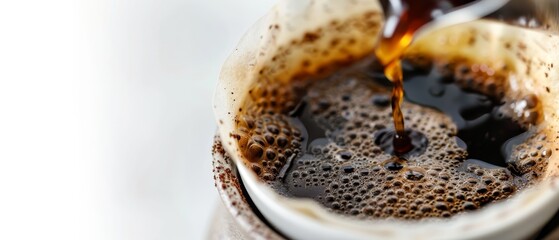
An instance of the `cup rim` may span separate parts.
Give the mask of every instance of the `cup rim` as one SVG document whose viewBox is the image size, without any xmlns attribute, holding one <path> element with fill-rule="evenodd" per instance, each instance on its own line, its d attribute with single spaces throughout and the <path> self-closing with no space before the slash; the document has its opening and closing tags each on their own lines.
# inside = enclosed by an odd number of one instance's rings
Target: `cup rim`
<svg viewBox="0 0 559 240">
<path fill-rule="evenodd" d="M 260 203 L 255 199 L 254 186 L 250 187 L 246 180 L 242 182 L 243 176 L 242 171 L 247 171 L 246 177 L 252 174 L 244 167 L 237 167 L 231 158 L 228 157 L 226 152 L 218 153 L 214 152 L 212 160 L 215 184 L 221 199 L 228 213 L 231 214 L 242 231 L 251 237 L 258 239 L 284 239 L 283 234 L 289 237 L 299 238 L 302 236 L 293 235 L 291 231 L 283 228 L 274 221 L 274 216 Z M 460 235 L 461 238 L 466 237 L 472 239 L 494 239 L 495 237 L 502 238 L 504 233 L 512 239 L 516 238 L 529 236 L 545 225 L 551 217 L 555 215 L 557 211 L 549 211 L 542 205 L 531 205 L 537 209 L 528 209 L 523 211 L 532 215 L 546 214 L 550 217 L 544 217 L 540 224 L 535 221 L 530 221 L 534 227 L 531 231 L 519 231 L 525 233 L 518 235 L 518 231 L 526 228 L 529 224 L 525 221 L 523 221 L 524 217 L 518 217 L 516 223 L 509 226 L 514 226 L 512 231 L 508 228 L 494 228 L 500 231 L 486 232 L 476 236 Z M 390 221 L 383 224 L 390 224 L 399 228 L 413 229 L 419 226 L 401 221 Z M 539 199 L 545 202 L 554 202 L 555 209 L 559 208 L 559 200 L 554 193 L 550 193 L 546 199 Z M 559 187 L 559 179 L 558 178 L 548 182 L 549 186 L 557 190 Z M 261 215 L 256 214 L 247 199 L 250 199 Z M 357 238 L 370 238 L 370 235 L 362 236 L 351 236 Z M 445 222 L 449 220 L 443 219 L 437 223 Z M 328 239 L 332 239 L 334 235 L 330 235 Z M 272 224 L 277 230 L 270 227 Z M 501 202 L 491 205 L 493 206 L 501 203 Z M 484 211 L 485 208 L 476 211 Z M 261 220 L 262 216 L 266 220 Z M 266 196 L 277 197 L 273 195 Z M 216 140 L 215 144 L 220 140 Z M 246 187 L 246 191 L 242 190 Z M 269 224 L 265 223 L 267 220 Z"/>
<path fill-rule="evenodd" d="M 268 226 L 254 211 L 247 199 L 250 196 L 245 196 L 243 189 L 242 183 L 239 178 L 236 166 L 226 152 L 222 152 L 214 150 L 212 156 L 212 162 L 215 185 L 221 200 L 226 210 L 235 221 L 242 232 L 246 233 L 250 237 L 256 239 L 263 239 L 278 240 L 285 238 Z M 222 144 L 217 136 L 214 141 L 214 149 L 216 144 Z"/>
</svg>

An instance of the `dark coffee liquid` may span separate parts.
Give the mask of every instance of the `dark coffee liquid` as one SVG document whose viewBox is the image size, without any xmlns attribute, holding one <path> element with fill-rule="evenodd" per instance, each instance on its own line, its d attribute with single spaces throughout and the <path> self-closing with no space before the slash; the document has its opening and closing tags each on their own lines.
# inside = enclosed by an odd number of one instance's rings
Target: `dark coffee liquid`
<svg viewBox="0 0 559 240">
<path fill-rule="evenodd" d="M 429 75 L 423 76 L 410 71 L 406 74 L 410 77 L 405 81 L 406 99 L 411 102 L 426 106 L 432 107 L 441 111 L 451 118 L 458 128 L 458 133 L 456 136 L 456 141 L 467 150 L 469 159 L 481 160 L 497 166 L 507 167 L 506 158 L 512 153 L 513 146 L 506 146 L 505 143 L 512 144 L 524 141 L 528 136 L 526 129 L 510 117 L 505 115 L 500 109 L 503 103 L 493 97 L 489 97 L 473 91 L 468 91 L 457 85 L 452 81 L 445 80 L 439 73 L 434 72 Z"/>
<path fill-rule="evenodd" d="M 411 149 L 403 154 L 396 154 L 392 141 L 394 134 L 390 104 L 390 92 L 385 79 L 379 78 L 379 73 L 370 73 L 362 68 L 348 69 L 312 86 L 302 102 L 290 115 L 290 123 L 301 132 L 301 152 L 284 166 L 275 180 L 269 182 L 279 193 L 291 197 L 312 198 L 337 213 L 365 218 L 388 218 L 419 219 L 431 217 L 448 217 L 460 212 L 472 210 L 505 198 L 529 184 L 534 179 L 526 177 L 527 171 L 519 172 L 516 167 L 520 146 L 535 136 L 528 124 L 517 121 L 501 110 L 507 106 L 496 96 L 488 96 L 467 88 L 453 79 L 443 75 L 436 69 L 426 73 L 413 67 L 406 71 L 406 101 L 404 105 L 408 127 L 405 131 L 410 140 Z"/>
</svg>

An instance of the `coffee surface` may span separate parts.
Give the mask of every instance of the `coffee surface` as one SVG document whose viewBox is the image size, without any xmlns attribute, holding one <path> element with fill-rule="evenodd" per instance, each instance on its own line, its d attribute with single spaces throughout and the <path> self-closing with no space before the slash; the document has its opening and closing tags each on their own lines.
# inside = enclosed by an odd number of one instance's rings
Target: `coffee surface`
<svg viewBox="0 0 559 240">
<path fill-rule="evenodd" d="M 334 212 L 368 219 L 383 218 L 419 219 L 431 217 L 447 217 L 507 198 L 517 191 L 535 182 L 543 171 L 551 151 L 542 147 L 546 137 L 537 129 L 538 101 L 533 95 L 514 101 L 505 101 L 499 83 L 487 84 L 472 82 L 470 78 L 481 79 L 470 66 L 467 70 L 455 67 L 450 75 L 445 73 L 449 66 L 419 69 L 417 62 L 406 70 L 406 100 L 402 106 L 406 120 L 407 132 L 412 141 L 413 149 L 402 155 L 394 155 L 392 140 L 394 132 L 390 102 L 390 83 L 381 74 L 362 67 L 350 68 L 318 81 L 305 91 L 298 106 L 288 112 L 280 113 L 264 110 L 257 113 L 245 114 L 240 124 L 239 140 L 245 150 L 248 166 L 279 193 L 289 197 L 312 198 Z M 525 107 L 520 115 L 513 111 L 521 102 Z"/>
</svg>

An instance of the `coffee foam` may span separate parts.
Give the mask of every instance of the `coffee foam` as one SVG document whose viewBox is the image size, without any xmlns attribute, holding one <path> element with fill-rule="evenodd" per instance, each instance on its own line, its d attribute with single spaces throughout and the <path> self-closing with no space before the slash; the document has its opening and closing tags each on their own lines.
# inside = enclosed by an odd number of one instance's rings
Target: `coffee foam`
<svg viewBox="0 0 559 240">
<path fill-rule="evenodd" d="M 337 212 L 364 218 L 391 218 L 416 219 L 430 217 L 449 217 L 460 212 L 476 209 L 484 205 L 506 198 L 529 182 L 537 180 L 545 170 L 552 151 L 549 147 L 550 143 L 540 124 L 541 101 L 532 94 L 519 99 L 506 98 L 506 92 L 511 90 L 507 80 L 508 72 L 506 66 L 495 69 L 484 64 L 471 63 L 466 59 L 456 59 L 451 62 L 444 59 L 431 60 L 429 55 L 412 55 L 407 59 L 417 68 L 435 66 L 438 71 L 456 80 L 456 84 L 503 100 L 508 99 L 503 108 L 504 113 L 513 117 L 525 126 L 538 125 L 533 135 L 517 147 L 510 162 L 519 173 L 526 174 L 523 178 L 515 179 L 508 169 L 487 167 L 483 163 L 463 161 L 468 153 L 455 142 L 456 128 L 452 121 L 439 112 L 411 104 L 405 103 L 403 107 L 408 125 L 420 132 L 425 133 L 430 144 L 426 153 L 406 160 L 396 159 L 388 154 L 383 155 L 381 149 L 375 145 L 369 133 L 391 126 L 392 121 L 386 89 L 364 83 L 371 80 L 356 76 L 346 76 L 320 81 L 308 91 L 308 85 L 313 82 L 295 82 L 289 87 L 278 85 L 258 85 L 248 91 L 252 103 L 238 119 L 237 132 L 231 135 L 236 138 L 249 167 L 265 181 L 275 180 L 286 163 L 295 159 L 304 163 L 286 177 L 287 181 L 299 182 L 292 187 L 320 187 L 325 189 L 326 195 L 316 195 L 316 200 Z M 294 109 L 302 94 L 308 95 L 312 113 L 318 116 L 317 122 L 323 122 L 330 128 L 333 144 L 311 150 L 320 152 L 315 160 L 301 159 L 302 140 L 300 130 L 289 119 L 286 113 Z M 325 163 L 324 159 L 342 159 L 327 164 L 328 173 L 318 174 Z M 329 175 L 330 171 L 347 173 L 347 176 Z M 344 160 L 363 158 L 356 163 Z M 391 169 L 390 164 L 396 165 L 398 169 Z M 356 122 L 348 124 L 349 118 Z M 347 78 L 355 78 L 346 82 Z M 299 186 L 301 180 L 305 184 Z"/>
<path fill-rule="evenodd" d="M 423 133 L 429 143 L 425 151 L 401 158 L 385 153 L 375 141 L 375 135 L 392 127 L 392 121 L 388 90 L 373 83 L 371 79 L 358 74 L 343 74 L 318 82 L 308 90 L 306 102 L 316 123 L 327 129 L 325 139 L 311 143 L 306 154 L 297 157 L 287 176 L 270 182 L 279 192 L 288 196 L 303 196 L 312 198 L 338 213 L 369 219 L 380 218 L 421 219 L 431 217 L 449 217 L 460 212 L 474 210 L 484 205 L 506 198 L 529 183 L 526 178 L 533 183 L 544 170 L 550 153 L 539 157 L 537 153 L 549 151 L 540 149 L 545 142 L 545 135 L 536 133 L 528 140 L 518 146 L 511 163 L 518 165 L 523 177 L 514 176 L 508 169 L 490 165 L 480 161 L 465 160 L 468 152 L 456 141 L 457 128 L 451 119 L 442 113 L 429 108 L 405 102 L 403 106 L 405 110 L 406 122 L 410 129 Z M 527 160 L 526 152 L 536 152 L 531 160 Z"/>
<path fill-rule="evenodd" d="M 248 91 L 252 104 L 242 111 L 237 121 L 238 130 L 231 134 L 239 146 L 249 168 L 264 180 L 274 180 L 288 161 L 301 157 L 302 138 L 299 128 L 290 121 L 286 113 L 296 108 L 295 103 L 300 100 L 301 94 L 307 94 L 314 102 L 312 111 L 316 114 L 321 110 L 330 109 L 318 121 L 327 122 L 328 127 L 338 127 L 336 123 L 348 121 L 344 118 L 362 117 L 357 123 L 360 127 L 364 123 L 374 127 L 363 130 L 355 127 L 341 128 L 332 132 L 353 137 L 369 133 L 391 125 L 392 121 L 388 96 L 385 88 L 372 85 L 365 85 L 355 89 L 347 89 L 344 96 L 338 96 L 340 102 L 357 101 L 363 103 L 358 107 L 363 108 L 374 105 L 383 108 L 382 112 L 377 113 L 375 108 L 364 112 L 354 113 L 354 106 L 344 105 L 337 108 L 332 107 L 333 103 L 326 100 L 327 93 L 337 86 L 319 83 L 309 93 L 306 85 L 296 81 L 289 87 L 274 85 L 252 88 Z M 416 57 L 407 58 L 415 68 L 436 65 L 435 69 L 448 77 L 454 77 L 458 85 L 502 99 L 507 88 L 506 73 L 503 69 L 497 71 L 484 65 L 468 63 L 464 60 L 450 64 L 442 60 L 433 61 L 424 56 Z M 526 177 L 530 180 L 536 180 L 546 168 L 548 159 L 553 151 L 549 146 L 547 135 L 540 128 L 534 130 L 535 134 L 517 147 L 510 162 L 522 174 L 529 172 L 533 173 Z M 541 122 L 540 114 L 541 106 L 540 100 L 532 94 L 520 99 L 512 100 L 502 108 L 504 113 L 513 117 L 525 126 L 535 125 Z M 422 121 L 408 123 L 415 128 L 419 127 L 418 131 L 431 133 L 441 126 L 454 126 L 448 118 L 431 119 L 423 115 L 441 114 L 431 110 L 431 114 L 424 114 L 423 109 L 415 119 L 429 119 L 427 127 Z M 454 142 L 453 136 L 457 134 L 455 128 L 449 132 L 442 132 L 428 138 L 432 147 L 437 147 L 438 142 Z M 463 149 L 446 149 L 438 148 L 453 154 L 449 159 L 463 160 L 465 154 Z M 376 155 L 381 150 L 377 147 L 363 151 L 360 155 Z M 339 78 L 337 85 L 352 85 L 368 80 L 355 80 L 345 83 Z M 405 114 L 409 115 L 407 121 L 419 113 L 409 109 Z M 485 200 L 489 202 L 506 197 L 505 195 Z M 363 91 L 383 92 L 372 97 L 370 92 L 364 94 Z M 349 140 L 336 136 L 331 137 L 342 142 Z M 455 174 L 443 173 L 444 176 Z M 354 151 L 361 151 L 364 149 L 354 149 Z M 372 99 L 364 99 L 363 95 Z M 349 153 L 340 149 L 341 153 Z M 433 156 L 428 154 L 429 159 Z M 406 103 L 404 109 L 408 108 Z"/>
<path fill-rule="evenodd" d="M 312 78 L 317 75 L 325 75 L 339 67 L 365 57 L 372 51 L 376 37 L 382 24 L 382 11 L 378 1 L 360 0 L 310 1 L 288 0 L 279 2 L 245 34 L 239 44 L 223 65 L 215 94 L 213 108 L 219 128 L 219 132 L 225 147 L 235 161 L 242 163 L 244 156 L 238 145 L 236 131 L 240 115 L 248 112 L 285 111 L 288 106 L 286 102 L 289 98 L 278 99 L 275 106 L 258 107 L 250 96 L 251 89 L 257 94 L 262 91 L 281 88 L 297 80 Z"/>
<path fill-rule="evenodd" d="M 274 180 L 279 172 L 284 166 L 288 159 L 296 157 L 300 152 L 301 141 L 302 141 L 300 130 L 292 126 L 286 116 L 279 114 L 266 113 L 259 115 L 246 115 L 242 116 L 238 131 L 238 142 L 243 154 L 248 161 L 247 164 L 256 174 L 266 180 Z"/>
</svg>

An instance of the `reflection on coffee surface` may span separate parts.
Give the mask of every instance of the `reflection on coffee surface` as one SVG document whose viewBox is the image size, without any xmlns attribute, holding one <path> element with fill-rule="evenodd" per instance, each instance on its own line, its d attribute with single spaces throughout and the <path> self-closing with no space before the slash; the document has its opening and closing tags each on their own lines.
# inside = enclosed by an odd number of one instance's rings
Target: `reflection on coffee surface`
<svg viewBox="0 0 559 240">
<path fill-rule="evenodd" d="M 251 169 L 282 195 L 314 199 L 334 212 L 364 218 L 386 218 L 419 219 L 429 217 L 448 217 L 464 211 L 477 209 L 502 199 L 536 182 L 544 170 L 552 150 L 547 148 L 546 136 L 540 123 L 540 105 L 537 97 L 532 95 L 517 99 L 508 99 L 504 96 L 505 76 L 498 70 L 482 65 L 456 62 L 444 63 L 416 56 L 404 65 L 406 100 L 402 106 L 406 120 L 407 133 L 414 147 L 405 154 L 395 154 L 392 147 L 393 125 L 390 103 L 390 84 L 380 72 L 371 69 L 369 59 L 338 72 L 329 77 L 315 81 L 303 91 L 269 87 L 265 90 L 251 92 L 253 98 L 260 99 L 254 108 L 247 110 L 239 122 L 238 140 Z M 300 102 L 282 113 L 268 110 L 281 102 L 293 102 L 296 98 Z"/>
</svg>

